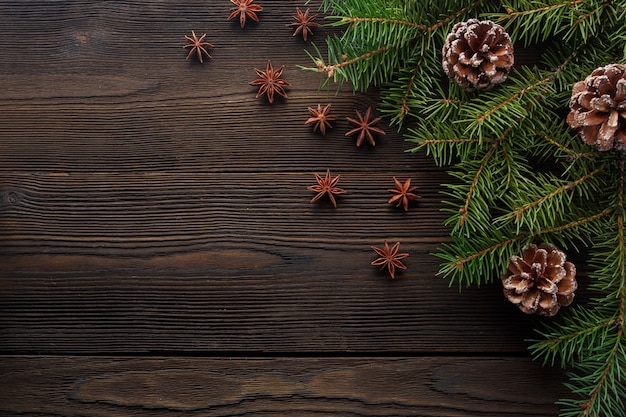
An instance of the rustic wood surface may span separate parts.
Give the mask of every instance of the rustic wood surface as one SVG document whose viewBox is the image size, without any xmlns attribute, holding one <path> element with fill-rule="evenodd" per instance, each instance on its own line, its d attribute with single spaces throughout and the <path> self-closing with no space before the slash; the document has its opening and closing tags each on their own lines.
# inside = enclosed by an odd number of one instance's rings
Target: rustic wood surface
<svg viewBox="0 0 626 417">
<path fill-rule="evenodd" d="M 264 0 L 260 23 L 243 28 L 226 20 L 231 5 L 227 0 L 43 1 L 0 1 L 0 416 L 401 416 L 557 416 L 555 401 L 564 394 L 559 370 L 533 362 L 525 349 L 537 319 L 525 317 L 503 299 L 498 285 L 459 290 L 437 275 L 438 260 L 430 254 L 447 238 L 440 185 L 451 180 L 425 154 L 411 154 L 401 133 L 383 123 L 386 134 L 373 149 L 343 136 L 350 127 L 344 118 L 377 103 L 376 93 L 353 94 L 348 86 L 319 91 L 320 75 L 297 68 L 312 63 L 303 50 L 311 46 L 291 35 L 292 14 L 302 1 Z M 292 84 L 287 99 L 270 104 L 255 98 L 254 67 L 264 69 L 268 60 L 284 69 L 284 78 Z M 392 280 L 369 264 L 376 256 L 370 247 L 387 240 L 401 242 L 408 268 Z M 335 210 L 328 202 L 309 204 L 314 172 L 341 174 L 340 186 L 346 189 Z M 407 213 L 387 204 L 393 176 L 412 179 L 422 197 Z M 305 125 L 307 107 L 330 103 L 339 120 L 324 138 Z M 184 36 L 194 30 L 216 46 L 205 64 L 185 60 Z M 312 40 L 321 47 L 331 28 L 317 30 Z"/>
</svg>

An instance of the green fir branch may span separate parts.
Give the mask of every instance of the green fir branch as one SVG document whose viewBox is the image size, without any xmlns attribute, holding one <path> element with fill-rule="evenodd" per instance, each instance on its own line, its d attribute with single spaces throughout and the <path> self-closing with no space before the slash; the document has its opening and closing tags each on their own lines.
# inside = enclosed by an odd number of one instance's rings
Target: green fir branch
<svg viewBox="0 0 626 417">
<path fill-rule="evenodd" d="M 573 190 L 577 189 L 578 193 L 588 196 L 593 192 L 598 190 L 598 186 L 593 187 L 593 191 L 585 189 L 589 182 L 605 169 L 602 165 L 591 172 L 571 181 L 567 181 L 562 185 L 558 184 L 563 182 L 552 176 L 546 177 L 537 173 L 533 182 L 526 182 L 523 189 L 519 190 L 517 196 L 523 195 L 525 201 L 520 205 L 514 197 L 509 205 L 513 208 L 499 219 L 499 223 L 515 222 L 518 231 L 523 230 L 536 230 L 547 224 L 553 223 L 555 219 L 555 213 L 567 213 L 570 205 L 574 204 L 573 199 Z"/>
<path fill-rule="evenodd" d="M 605 9 L 610 7 L 610 2 L 603 0 L 539 1 L 526 0 L 508 2 L 503 4 L 507 13 L 494 13 L 490 17 L 505 27 L 515 42 L 520 42 L 526 46 L 542 42 L 558 36 L 568 40 L 578 37 L 585 43 L 605 14 Z"/>
<path fill-rule="evenodd" d="M 535 70 L 524 70 L 524 74 L 519 74 L 515 77 L 510 77 L 510 82 L 496 91 L 491 91 L 481 94 L 480 99 L 473 100 L 463 107 L 458 119 L 462 123 L 467 123 L 467 133 L 473 136 L 486 137 L 499 133 L 512 126 L 519 124 L 522 119 L 529 117 L 533 111 L 543 108 L 550 109 L 554 104 L 551 100 L 553 74 Z"/>
<path fill-rule="evenodd" d="M 613 332 L 617 322 L 616 318 L 607 316 L 607 309 L 600 309 L 574 308 L 564 320 L 556 325 L 545 325 L 546 329 L 540 333 L 545 340 L 538 341 L 530 347 L 534 358 L 554 366 L 557 362 L 564 368 L 572 366 L 582 356 L 591 354 L 593 348 L 609 337 L 609 333 Z"/>
<path fill-rule="evenodd" d="M 579 141 L 577 142 L 572 141 L 572 137 L 569 129 L 550 129 L 538 122 L 544 129 L 531 129 L 538 139 L 531 150 L 532 154 L 540 161 L 548 160 L 550 158 L 561 158 L 572 164 L 577 161 L 579 162 L 588 159 L 598 159 L 600 152 L 592 150 L 587 146 L 581 146 Z M 552 130 L 552 135 L 547 134 L 548 130 Z M 596 165 L 592 160 L 590 165 Z M 549 122 L 553 125 L 555 123 Z"/>
<path fill-rule="evenodd" d="M 504 259 L 509 259 L 512 255 L 520 252 L 520 248 L 540 237 L 543 241 L 557 240 L 565 245 L 569 242 L 573 242 L 579 239 L 581 234 L 590 234 L 589 230 L 596 229 L 598 221 L 612 213 L 612 207 L 573 221 L 525 234 L 517 234 L 509 231 L 509 238 L 500 231 L 494 231 L 492 236 L 487 237 L 481 236 L 477 239 L 469 239 L 453 236 L 453 244 L 444 244 L 441 252 L 434 254 L 444 261 L 439 272 L 443 276 L 449 278 L 451 282 L 457 281 L 460 286 L 479 285 L 490 282 L 504 272 L 507 264 L 500 262 Z M 486 246 L 479 246 L 487 242 Z"/>
</svg>

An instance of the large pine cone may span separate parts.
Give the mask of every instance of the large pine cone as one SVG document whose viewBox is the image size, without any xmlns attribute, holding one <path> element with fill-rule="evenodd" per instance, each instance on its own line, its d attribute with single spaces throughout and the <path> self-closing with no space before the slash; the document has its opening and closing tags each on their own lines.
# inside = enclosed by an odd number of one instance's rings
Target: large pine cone
<svg viewBox="0 0 626 417">
<path fill-rule="evenodd" d="M 508 266 L 508 273 L 502 277 L 505 297 L 527 314 L 537 314 L 547 316 L 552 316 L 556 314 L 561 306 L 570 305 L 574 298 L 574 292 L 577 288 L 576 273 L 576 267 L 570 262 L 566 262 L 566 254 L 552 245 L 543 243 L 539 246 L 531 245 L 524 250 L 521 257 L 513 255 Z"/>
<path fill-rule="evenodd" d="M 442 51 L 442 62 L 444 70 L 449 77 L 455 79 L 457 83 L 467 90 L 486 89 L 505 81 L 514 61 L 513 46 L 509 36 L 502 26 L 488 20 L 481 21 L 476 18 L 456 24 L 448 35 Z"/>
<path fill-rule="evenodd" d="M 567 118 L 568 124 L 574 129 L 578 130 L 582 138 L 587 144 L 594 145 L 601 151 L 614 149 L 626 150 L 626 65 L 613 64 L 595 69 L 584 81 L 579 81 L 574 85 L 570 102 L 570 112 Z"/>
</svg>

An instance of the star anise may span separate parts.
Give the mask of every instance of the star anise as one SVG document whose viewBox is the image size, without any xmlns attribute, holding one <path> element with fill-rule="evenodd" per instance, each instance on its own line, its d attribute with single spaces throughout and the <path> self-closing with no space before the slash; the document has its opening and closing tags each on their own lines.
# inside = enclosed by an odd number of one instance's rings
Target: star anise
<svg viewBox="0 0 626 417">
<path fill-rule="evenodd" d="M 296 28 L 292 36 L 295 36 L 299 33 L 301 33 L 306 43 L 308 34 L 313 35 L 312 28 L 321 28 L 321 25 L 313 21 L 317 18 L 317 14 L 313 14 L 309 15 L 310 8 L 308 7 L 304 13 L 296 6 L 296 14 L 293 16 L 295 21 L 287 26 L 292 26 L 296 27 Z"/>
<path fill-rule="evenodd" d="M 274 71 L 270 61 L 268 61 L 267 69 L 265 72 L 255 68 L 255 71 L 260 78 L 249 83 L 250 85 L 259 86 L 259 89 L 257 93 L 256 98 L 266 94 L 269 102 L 273 103 L 275 93 L 283 97 L 287 97 L 284 87 L 291 86 L 288 82 L 280 78 L 284 68 L 282 67 Z"/>
<path fill-rule="evenodd" d="M 191 48 L 187 56 L 187 61 L 195 52 L 197 55 L 197 59 L 203 64 L 203 53 L 207 55 L 207 57 L 211 58 L 211 56 L 205 48 L 211 48 L 214 46 L 212 44 L 204 41 L 206 33 L 199 38 L 198 39 L 193 29 L 191 38 L 185 34 L 185 37 L 190 43 L 182 47 L 184 48 L 182 49 Z"/>
<path fill-rule="evenodd" d="M 323 178 L 317 173 L 314 174 L 318 185 L 313 185 L 306 188 L 317 193 L 310 201 L 312 203 L 318 200 L 326 194 L 336 209 L 337 204 L 334 195 L 337 194 L 341 194 L 345 193 L 345 190 L 337 187 L 340 177 L 339 175 L 333 178 L 330 174 L 330 170 L 327 170 L 325 177 Z"/>
<path fill-rule="evenodd" d="M 405 211 L 409 211 L 408 210 L 409 201 L 415 200 L 422 197 L 412 192 L 418 187 L 416 186 L 410 186 L 411 182 L 410 178 L 406 180 L 403 185 L 399 180 L 393 177 L 396 189 L 389 189 L 388 191 L 395 194 L 389 199 L 388 203 L 397 203 L 396 207 L 400 207 L 403 206 Z"/>
<path fill-rule="evenodd" d="M 385 133 L 383 130 L 375 126 L 381 119 L 380 117 L 372 120 L 371 115 L 372 108 L 370 106 L 363 117 L 358 110 L 356 113 L 358 120 L 353 118 L 347 117 L 348 122 L 349 122 L 356 127 L 345 134 L 345 136 L 350 136 L 358 133 L 356 145 L 358 148 L 366 138 L 371 145 L 375 147 L 374 133 L 384 135 Z"/>
<path fill-rule="evenodd" d="M 310 113 L 311 117 L 304 124 L 313 124 L 313 131 L 319 130 L 322 135 L 325 135 L 327 127 L 333 128 L 329 121 L 336 120 L 336 116 L 330 115 L 328 114 L 330 110 L 331 104 L 329 104 L 322 109 L 321 105 L 317 104 L 317 109 L 311 107 L 307 108 Z"/>
<path fill-rule="evenodd" d="M 397 242 L 390 248 L 387 241 L 385 239 L 383 248 L 372 246 L 372 248 L 380 257 L 371 262 L 371 265 L 377 266 L 381 266 L 381 270 L 386 267 L 392 279 L 395 279 L 395 268 L 406 269 L 406 266 L 400 261 L 410 255 L 407 253 L 398 253 L 400 242 Z"/>
<path fill-rule="evenodd" d="M 264 9 L 260 5 L 252 4 L 254 0 L 230 0 L 237 7 L 231 8 L 231 12 L 227 20 L 232 20 L 239 15 L 240 25 L 242 29 L 246 23 L 246 16 L 258 23 L 259 19 L 256 13 L 260 12 Z"/>
</svg>

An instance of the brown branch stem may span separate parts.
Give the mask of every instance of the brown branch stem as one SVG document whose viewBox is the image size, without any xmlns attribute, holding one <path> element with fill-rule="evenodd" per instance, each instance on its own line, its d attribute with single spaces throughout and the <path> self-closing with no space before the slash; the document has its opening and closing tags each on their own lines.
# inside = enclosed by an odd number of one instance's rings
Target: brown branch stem
<svg viewBox="0 0 626 417">
<path fill-rule="evenodd" d="M 469 211 L 469 207 L 476 187 L 484 169 L 485 169 L 487 163 L 495 151 L 500 142 L 512 131 L 512 127 L 509 127 L 503 132 L 501 136 L 494 140 L 488 152 L 484 155 L 478 168 L 475 174 L 467 194 L 464 205 L 459 210 L 460 215 L 459 224 L 461 227 L 465 224 Z"/>
<path fill-rule="evenodd" d="M 576 180 L 571 182 L 545 195 L 534 201 L 516 209 L 511 212 L 507 217 L 511 218 L 516 216 L 519 221 L 523 213 L 539 205 L 553 197 L 557 195 L 572 189 L 593 177 L 604 170 L 604 166 L 602 166 L 584 176 L 581 177 Z"/>
<path fill-rule="evenodd" d="M 534 133 L 539 137 L 543 139 L 554 146 L 558 148 L 562 151 L 569 154 L 574 158 L 577 159 L 585 157 L 590 157 L 598 155 L 598 152 L 591 152 L 577 153 L 571 149 L 565 146 L 556 140 L 546 135 L 538 130 L 534 129 Z"/>
<path fill-rule="evenodd" d="M 351 65 L 359 61 L 367 59 L 371 57 L 387 51 L 390 48 L 384 45 L 379 48 L 375 50 L 367 52 L 363 54 L 348 60 L 348 58 L 340 63 L 329 65 L 325 65 L 321 60 L 315 61 L 319 72 L 326 72 L 330 79 L 333 75 L 335 70 Z M 393 47 L 397 46 L 401 41 L 391 46 Z"/>
<path fill-rule="evenodd" d="M 477 143 L 481 142 L 490 144 L 491 140 L 483 140 L 476 138 L 453 138 L 451 139 L 433 139 L 421 141 L 419 145 L 443 144 L 446 143 Z"/>
<path fill-rule="evenodd" d="M 580 330 L 575 331 L 561 336 L 549 339 L 544 342 L 550 346 L 550 350 L 553 350 L 555 346 L 559 343 L 575 338 L 583 334 L 588 333 L 592 333 L 600 329 L 609 327 L 616 324 L 616 319 L 613 318 L 596 324 L 596 325 Z"/>
<path fill-rule="evenodd" d="M 476 0 L 475 2 L 460 10 L 456 12 L 444 19 L 431 26 L 427 30 L 427 32 L 432 32 L 444 25 L 455 20 L 460 16 L 465 13 L 480 5 L 483 0 Z"/>
<path fill-rule="evenodd" d="M 557 8 L 564 7 L 570 7 L 579 4 L 583 2 L 583 0 L 574 0 L 567 3 L 550 5 L 534 9 L 528 10 L 519 11 L 519 12 L 515 11 L 511 8 L 507 8 L 507 16 L 511 19 L 517 18 L 517 17 L 530 14 L 546 12 Z"/>
<path fill-rule="evenodd" d="M 424 32 L 429 28 L 425 25 L 398 19 L 381 18 L 371 17 L 343 17 L 339 22 L 353 25 L 357 23 L 370 23 L 374 22 L 379 23 L 385 23 L 412 27 L 420 30 Z"/>
<path fill-rule="evenodd" d="M 535 83 L 528 86 L 507 98 L 507 99 L 499 103 L 488 111 L 482 114 L 477 117 L 477 123 L 480 123 L 498 111 L 503 107 L 517 99 L 533 89 L 539 86 L 549 82 L 553 80 L 553 74 L 540 80 Z"/>
<path fill-rule="evenodd" d="M 614 208 L 608 208 L 600 212 L 564 225 L 554 227 L 545 229 L 532 233 L 519 235 L 496 244 L 470 255 L 465 258 L 458 258 L 453 265 L 459 270 L 461 270 L 465 264 L 484 255 L 514 242 L 521 241 L 528 238 L 550 233 L 555 233 L 581 226 L 587 223 L 589 223 L 612 213 Z"/>
</svg>

